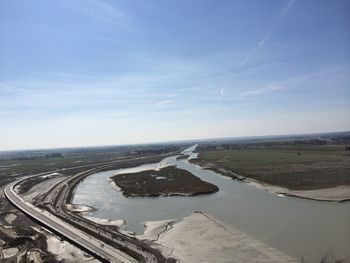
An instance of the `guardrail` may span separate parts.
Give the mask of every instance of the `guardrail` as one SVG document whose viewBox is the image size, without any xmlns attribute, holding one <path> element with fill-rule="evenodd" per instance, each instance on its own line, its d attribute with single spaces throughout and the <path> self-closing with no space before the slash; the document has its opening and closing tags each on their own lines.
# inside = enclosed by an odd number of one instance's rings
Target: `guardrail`
<svg viewBox="0 0 350 263">
<path fill-rule="evenodd" d="M 94 255 L 106 262 L 137 262 L 129 256 L 122 252 L 108 245 L 103 243 L 99 240 L 89 235 L 84 232 L 69 225 L 65 222 L 59 218 L 52 214 L 47 211 L 38 208 L 22 198 L 22 197 L 15 193 L 14 188 L 15 186 L 28 178 L 25 178 L 10 184 L 5 188 L 4 193 L 7 199 L 14 205 L 19 209 L 29 216 L 51 229 L 55 232 L 60 234 L 64 236 L 74 243 L 85 249 Z M 108 250 L 112 251 L 115 254 L 119 254 L 119 259 L 115 257 L 117 255 L 113 255 L 108 256 Z M 63 231 L 54 225 L 50 220 L 59 225 L 66 230 Z M 34 213 L 30 211 L 30 209 L 40 214 L 42 216 L 39 216 Z M 100 245 L 100 247 L 95 245 L 93 242 Z M 76 236 L 80 236 L 77 240 Z M 83 243 L 86 242 L 91 245 Z M 102 250 L 105 253 L 101 253 Z"/>
</svg>

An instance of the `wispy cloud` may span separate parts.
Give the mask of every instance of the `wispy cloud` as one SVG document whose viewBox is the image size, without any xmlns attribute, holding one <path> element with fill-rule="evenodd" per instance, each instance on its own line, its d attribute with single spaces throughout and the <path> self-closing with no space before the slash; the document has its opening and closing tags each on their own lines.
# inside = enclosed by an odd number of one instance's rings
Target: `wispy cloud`
<svg viewBox="0 0 350 263">
<path fill-rule="evenodd" d="M 226 87 L 223 87 L 220 91 L 220 96 L 221 102 L 224 98 L 224 94 L 226 89 Z"/>
<path fill-rule="evenodd" d="M 328 127 L 340 129 L 346 121 L 340 121 L 337 114 L 328 114 L 329 118 L 320 118 L 320 111 L 334 110 L 348 116 L 349 87 L 350 79 L 349 66 L 341 72 L 330 70 L 319 70 L 349 64 L 346 31 L 348 27 L 343 16 L 344 5 L 327 3 L 321 7 L 293 0 L 269 1 L 260 10 L 261 2 L 257 0 L 250 3 L 227 1 L 220 6 L 218 12 L 210 12 L 217 7 L 215 3 L 203 6 L 197 3 L 158 1 L 153 2 L 98 0 L 76 0 L 72 1 L 35 1 L 18 6 L 4 3 L 0 6 L 12 16 L 1 17 L 0 32 L 7 37 L 2 40 L 3 54 L 0 61 L 0 139 L 0 148 L 10 148 L 40 145 L 47 147 L 53 142 L 63 145 L 128 142 L 169 139 L 194 138 L 198 136 L 228 136 L 264 133 L 263 127 L 274 127 L 266 123 L 268 116 L 274 124 L 276 113 L 289 122 L 289 127 L 298 125 L 304 129 L 304 123 L 296 121 L 291 125 L 288 117 L 293 113 L 296 119 L 308 115 L 307 125 L 312 126 L 314 119 Z M 306 11 L 298 16 L 299 22 L 307 27 L 312 34 L 298 28 L 284 27 L 292 22 L 297 7 Z M 323 21 L 333 21 L 320 28 L 313 26 Z M 276 125 L 276 131 L 282 131 L 287 125 Z M 327 122 L 331 117 L 339 124 Z M 318 44 L 331 41 L 333 45 Z M 293 37 L 300 33 L 301 40 Z"/>
<path fill-rule="evenodd" d="M 3 83 L 4 82 L 0 82 L 0 92 L 10 93 L 13 94 L 24 93 L 28 93 L 29 91 L 29 90 L 22 88 L 15 87 L 11 85 Z"/>
<path fill-rule="evenodd" d="M 213 61 L 207 61 L 204 65 L 202 60 L 197 62 L 192 60 L 188 62 L 168 59 L 159 60 L 153 65 L 146 61 L 143 67 L 140 59 L 139 64 L 143 69 L 136 72 L 120 73 L 92 76 L 88 76 L 70 73 L 47 72 L 39 78 L 32 77 L 28 79 L 8 80 L 9 86 L 0 85 L 0 91 L 10 86 L 14 89 L 27 89 L 31 92 L 10 98 L 0 97 L 0 110 L 11 110 L 15 116 L 21 117 L 17 113 L 23 111 L 31 111 L 41 113 L 36 115 L 52 114 L 57 115 L 71 114 L 74 110 L 84 114 L 88 114 L 92 111 L 105 111 L 120 112 L 137 111 L 143 114 L 153 111 L 157 108 L 172 108 L 176 106 L 183 108 L 194 107 L 201 104 L 202 100 L 209 100 L 216 89 L 218 77 L 213 75 L 217 68 L 209 68 Z"/>
<path fill-rule="evenodd" d="M 298 95 L 299 93 L 305 96 L 314 94 L 316 90 L 318 94 L 323 93 L 330 93 L 336 89 L 339 91 L 345 84 L 343 83 L 348 83 L 350 79 L 349 74 L 349 66 L 342 67 L 329 67 L 307 73 L 286 78 L 286 79 L 271 83 L 264 86 L 251 89 L 246 90 L 248 91 L 237 92 L 231 96 L 227 95 L 226 98 L 229 101 L 249 101 L 252 99 L 259 99 L 263 100 L 267 98 L 261 95 L 269 95 L 277 92 L 288 91 L 288 94 Z M 287 95 L 282 95 L 278 97 L 285 99 Z M 328 88 L 333 86 L 333 89 Z"/>
<path fill-rule="evenodd" d="M 243 59 L 239 65 L 238 70 L 241 70 L 252 58 L 260 49 L 264 48 L 264 47 L 269 40 L 272 35 L 276 30 L 281 21 L 287 14 L 295 2 L 295 0 L 289 0 L 277 17 L 269 30 L 266 34 L 263 39 L 262 39 L 258 42 L 256 47 L 249 52 L 248 53 Z"/>
<path fill-rule="evenodd" d="M 122 11 L 113 5 L 113 6 L 101 0 L 89 0 L 87 1 L 83 1 L 80 7 L 80 11 L 92 19 L 101 22 L 119 27 L 130 28 L 132 24 L 132 20 L 131 16 Z"/>
<path fill-rule="evenodd" d="M 269 40 L 272 35 L 276 30 L 281 21 L 287 14 L 290 9 L 291 9 L 295 2 L 295 0 L 288 0 L 288 1 L 284 7 L 276 18 L 269 30 L 262 39 L 258 42 L 256 46 L 247 53 L 240 62 L 237 69 L 233 72 L 229 74 L 228 81 L 230 81 L 237 76 L 238 76 L 247 63 L 259 52 L 259 50 L 263 49 Z M 249 91 L 245 93 L 247 94 L 238 95 L 238 97 L 244 97 L 248 95 L 259 94 L 270 92 L 269 89 L 263 88 L 264 89 L 259 89 L 255 91 Z M 222 95 L 225 88 L 224 88 L 221 90 Z M 221 101 L 223 98 L 223 94 L 222 96 L 221 94 Z"/>
<path fill-rule="evenodd" d="M 10 92 L 12 91 L 10 87 L 1 82 L 0 83 L 0 89 L 1 91 Z"/>
<path fill-rule="evenodd" d="M 282 19 L 288 12 L 293 5 L 294 5 L 295 1 L 296 0 L 289 0 L 282 11 L 279 15 L 278 19 Z"/>
<path fill-rule="evenodd" d="M 170 100 L 163 100 L 165 101 L 160 101 L 154 104 L 158 107 L 164 107 L 172 104 L 176 101 Z"/>
<path fill-rule="evenodd" d="M 246 97 L 259 95 L 273 92 L 278 91 L 282 89 L 278 84 L 271 84 L 265 87 L 251 90 L 249 90 L 245 92 L 239 93 L 237 96 L 241 98 Z"/>
</svg>

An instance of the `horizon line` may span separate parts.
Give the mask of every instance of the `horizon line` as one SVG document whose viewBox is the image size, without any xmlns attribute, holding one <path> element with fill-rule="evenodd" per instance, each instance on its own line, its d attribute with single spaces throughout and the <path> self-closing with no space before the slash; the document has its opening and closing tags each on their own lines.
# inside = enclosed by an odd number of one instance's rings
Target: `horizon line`
<svg viewBox="0 0 350 263">
<path fill-rule="evenodd" d="M 344 130 L 342 131 L 315 132 L 313 133 L 309 132 L 303 133 L 295 133 L 275 134 L 255 135 L 243 136 L 221 137 L 214 137 L 198 139 L 171 140 L 167 141 L 156 141 L 137 143 L 116 144 L 100 145 L 91 145 L 71 146 L 67 146 L 47 148 L 30 148 L 12 149 L 0 150 L 0 153 L 13 152 L 35 151 L 56 150 L 70 149 L 91 148 L 102 148 L 128 146 L 149 145 L 164 144 L 179 143 L 194 142 L 207 141 L 237 139 L 235 140 L 244 139 L 279 137 L 303 136 L 321 135 L 339 133 L 339 134 L 344 133 L 350 133 L 350 130 Z"/>
</svg>

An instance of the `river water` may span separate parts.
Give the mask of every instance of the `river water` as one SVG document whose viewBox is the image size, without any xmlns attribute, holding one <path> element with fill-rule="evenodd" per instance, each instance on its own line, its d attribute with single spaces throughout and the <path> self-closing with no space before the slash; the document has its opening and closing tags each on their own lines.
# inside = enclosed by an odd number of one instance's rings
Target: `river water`
<svg viewBox="0 0 350 263">
<path fill-rule="evenodd" d="M 279 249 L 290 255 L 300 258 L 304 258 L 307 262 L 320 262 L 320 258 L 327 253 L 332 253 L 339 257 L 347 257 L 350 261 L 350 203 L 341 203 L 325 202 L 289 197 L 278 196 L 242 182 L 230 179 L 208 170 L 203 170 L 198 166 L 190 163 L 186 160 L 178 160 L 174 157 L 169 157 L 156 164 L 151 164 L 132 168 L 101 172 L 92 175 L 83 180 L 77 187 L 73 200 L 74 204 L 84 204 L 97 208 L 90 215 L 94 217 L 113 219 L 111 220 L 123 219 L 127 221 L 128 230 L 141 234 L 144 230 L 142 222 L 157 220 L 180 218 L 187 216 L 197 210 L 203 211 L 236 228 L 255 237 L 263 242 Z M 219 187 L 219 191 L 212 194 L 189 197 L 174 196 L 166 197 L 133 197 L 125 198 L 121 193 L 114 190 L 107 179 L 112 175 L 118 173 L 135 172 L 150 169 L 156 169 L 167 164 L 176 165 L 180 168 L 188 170 L 203 180 L 213 183 Z"/>
</svg>

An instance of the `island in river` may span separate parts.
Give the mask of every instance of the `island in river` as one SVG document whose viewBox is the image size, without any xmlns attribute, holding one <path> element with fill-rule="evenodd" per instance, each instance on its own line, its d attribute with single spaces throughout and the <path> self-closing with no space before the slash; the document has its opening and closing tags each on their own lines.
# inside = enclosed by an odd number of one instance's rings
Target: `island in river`
<svg viewBox="0 0 350 263">
<path fill-rule="evenodd" d="M 118 174 L 114 175 L 110 178 L 115 184 L 116 186 L 120 188 L 124 196 L 137 196 L 141 197 L 150 196 L 170 196 L 174 195 L 195 196 L 193 195 L 212 193 L 217 191 L 220 189 L 215 185 L 202 180 L 186 170 L 180 169 L 174 166 L 168 166 L 157 170 L 148 170 L 135 173 Z"/>
</svg>

